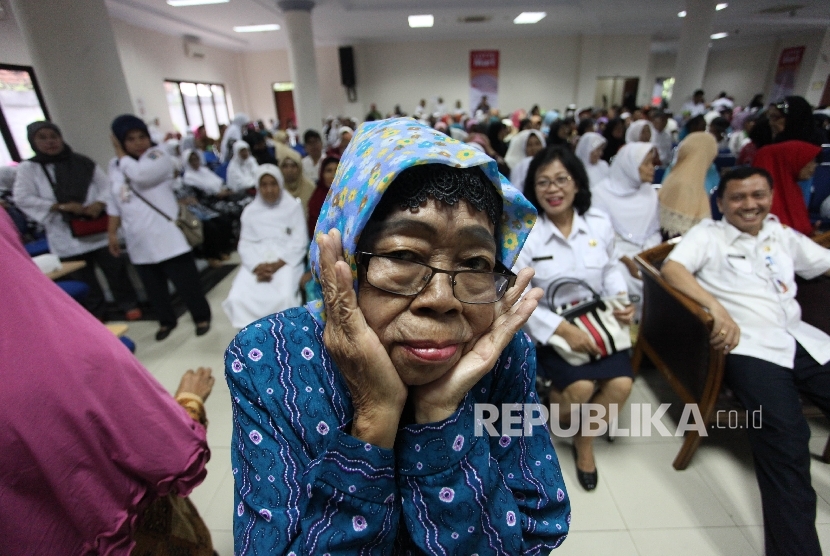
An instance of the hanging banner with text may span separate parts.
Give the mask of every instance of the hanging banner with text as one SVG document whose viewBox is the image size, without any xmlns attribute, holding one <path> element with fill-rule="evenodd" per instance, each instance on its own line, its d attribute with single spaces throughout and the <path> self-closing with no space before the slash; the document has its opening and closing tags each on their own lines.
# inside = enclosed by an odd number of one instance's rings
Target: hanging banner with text
<svg viewBox="0 0 830 556">
<path fill-rule="evenodd" d="M 486 112 L 498 106 L 498 84 L 499 50 L 475 50 L 470 52 L 470 110 L 472 114 L 482 111 Z"/>
<path fill-rule="evenodd" d="M 771 93 L 769 99 L 770 102 L 777 102 L 787 96 L 793 95 L 796 79 L 805 50 L 804 46 L 785 48 L 781 53 L 778 64 Z"/>
</svg>

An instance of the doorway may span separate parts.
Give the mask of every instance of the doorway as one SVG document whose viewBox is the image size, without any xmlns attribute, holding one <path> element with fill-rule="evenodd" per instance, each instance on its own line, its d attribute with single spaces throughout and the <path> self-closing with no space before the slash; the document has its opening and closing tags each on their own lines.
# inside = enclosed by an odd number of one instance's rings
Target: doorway
<svg viewBox="0 0 830 556">
<path fill-rule="evenodd" d="M 636 102 L 639 86 L 639 77 L 627 77 L 615 76 L 613 77 L 602 77 L 597 79 L 597 84 L 595 96 L 594 106 L 607 109 L 615 105 L 624 106 L 629 110 L 633 110 L 636 106 Z"/>
<path fill-rule="evenodd" d="M 273 87 L 278 126 L 279 128 L 284 130 L 288 128 L 289 121 L 295 120 L 295 109 L 293 95 L 293 91 L 294 87 L 292 82 L 279 82 L 274 84 Z"/>
</svg>

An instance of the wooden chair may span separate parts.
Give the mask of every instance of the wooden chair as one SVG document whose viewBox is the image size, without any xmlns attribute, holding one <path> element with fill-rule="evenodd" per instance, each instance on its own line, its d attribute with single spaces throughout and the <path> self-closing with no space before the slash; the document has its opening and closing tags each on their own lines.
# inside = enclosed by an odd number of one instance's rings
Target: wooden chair
<svg viewBox="0 0 830 556">
<path fill-rule="evenodd" d="M 705 422 L 711 425 L 715 420 L 724 377 L 725 356 L 722 351 L 712 349 L 709 340 L 713 324 L 712 316 L 700 305 L 665 282 L 660 273 L 660 267 L 678 240 L 672 240 L 636 255 L 635 262 L 640 269 L 643 281 L 643 311 L 632 362 L 635 373 L 639 370 L 644 355 L 650 359 L 684 403 L 697 405 Z M 830 278 L 820 277 L 810 281 L 798 280 L 798 298 L 803 310 L 802 320 L 830 333 Z M 682 470 L 687 467 L 700 442 L 700 434 L 694 430 L 686 433 L 682 446 L 673 463 L 675 469 Z M 816 242 L 825 247 L 830 247 L 830 232 L 814 238 Z M 830 464 L 830 438 L 822 456 L 823 461 Z M 815 407 L 804 411 L 809 416 L 821 414 Z"/>
</svg>

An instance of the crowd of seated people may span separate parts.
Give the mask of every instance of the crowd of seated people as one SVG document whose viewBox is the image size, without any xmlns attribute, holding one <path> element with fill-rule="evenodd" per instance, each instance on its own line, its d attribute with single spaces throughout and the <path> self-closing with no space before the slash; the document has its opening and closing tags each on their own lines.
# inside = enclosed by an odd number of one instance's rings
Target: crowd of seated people
<svg viewBox="0 0 830 556">
<path fill-rule="evenodd" d="M 417 127 L 404 128 L 398 120 L 385 121 L 374 104 L 364 125 L 347 118 L 328 118 L 321 133 L 291 128 L 274 133 L 240 113 L 215 141 L 203 130 L 156 145 L 149 128 L 135 116 L 124 115 L 112 122 L 114 157 L 107 176 L 87 158 L 72 152 L 53 123 L 33 123 L 28 133 L 36 157 L 19 165 L 11 188 L 7 172 L 0 176 L 4 206 L 25 236 L 44 228 L 51 250 L 63 260 L 84 259 L 88 269 L 78 278 L 96 285 L 95 266 L 103 269 L 111 291 L 127 316 L 138 307 L 125 268 L 134 265 L 160 324 L 155 338 L 164 340 L 177 325 L 166 284 L 171 279 L 192 314 L 198 336 L 210 330 L 211 312 L 199 284 L 194 255 L 219 266 L 237 249 L 242 264 L 223 308 L 236 329 L 277 312 L 282 325 L 304 301 L 320 310 L 305 320 L 325 324 L 334 289 L 343 300 L 345 278 L 334 269 L 342 258 L 341 236 L 357 234 L 355 217 L 375 235 L 359 245 L 381 250 L 365 252 L 351 268 L 361 286 L 353 303 L 374 307 L 364 292 L 367 285 L 398 295 L 399 281 L 385 289 L 372 282 L 383 259 L 383 226 L 361 211 L 370 198 L 382 198 L 383 188 L 360 193 L 347 182 L 352 171 L 368 184 L 394 179 L 404 166 L 382 176 L 380 154 L 370 151 L 379 168 L 358 164 L 358 148 L 387 148 L 386 138 L 372 133 L 374 126 L 386 126 L 411 142 L 427 134 L 437 143 L 452 137 L 452 157 L 475 160 L 490 183 L 498 173 L 504 176 L 497 189 L 506 206 L 520 198 L 539 213 L 537 222 L 515 220 L 526 248 L 514 259 L 516 272 L 531 266 L 537 275 L 523 284 L 546 290 L 538 308 L 519 323 L 537 346 L 543 396 L 563 406 L 559 420 L 566 428 L 580 417 L 570 409 L 583 403 L 624 404 L 631 389 L 632 374 L 626 351 L 603 351 L 594 338 L 560 315 L 562 306 L 581 302 L 595 294 L 613 302 L 613 316 L 623 328 L 638 321 L 643 292 L 634 256 L 668 238 L 689 235 L 700 244 L 707 234 L 746 234 L 799 246 L 810 260 L 783 265 L 777 280 L 787 289 L 793 268 L 812 276 L 828 272 L 827 253 L 803 245 L 805 240 L 823 225 L 808 215 L 809 185 L 828 137 L 827 118 L 794 95 L 768 105 L 755 99 L 742 108 L 724 94 L 709 104 L 700 90 L 674 115 L 663 107 L 622 107 L 516 111 L 505 118 L 483 98 L 474 113 L 448 109 L 442 101 L 430 109 L 423 100 L 413 114 Z M 715 293 L 705 294 L 707 277 L 697 287 L 679 266 L 694 278 L 711 262 L 689 246 L 678 250 L 666 276 L 674 285 L 718 312 L 713 344 L 733 352 L 744 324 Z M 590 436 L 574 438 L 574 461 L 581 487 L 593 491 L 599 479 Z M 797 373 L 830 374 L 823 352 L 805 345 L 798 335 Z M 204 241 L 194 248 L 174 223 L 181 205 L 189 207 L 203 223 Z M 73 234 L 72 221 L 91 221 L 108 214 L 108 228 L 86 237 Z M 788 525 L 810 542 L 815 515 L 795 511 Z M 273 508 L 239 512 L 237 522 L 267 528 Z M 228 354 L 246 362 L 245 373 L 257 373 L 258 365 L 237 339 Z M 768 476 L 758 470 L 766 520 L 774 520 Z M 810 499 L 809 471 L 801 470 L 793 508 Z M 368 353 L 332 349 L 333 360 L 345 368 Z M 752 438 L 754 455 L 766 467 L 770 452 L 767 438 Z M 329 236 L 318 224 L 336 213 L 340 234 Z M 88 309 L 98 317 L 103 298 L 100 289 L 87 299 Z M 291 418 L 267 407 L 262 415 L 245 415 L 244 419 Z M 380 333 L 390 327 L 369 314 L 363 324 Z M 776 554 L 782 538 L 767 530 L 767 551 Z M 456 211 L 468 209 L 448 201 L 445 190 L 429 193 Z M 473 179 L 460 174 L 429 179 L 439 184 Z M 231 381 L 232 390 L 251 397 L 251 384 Z M 568 502 L 549 508 L 562 526 Z M 425 283 L 439 273 L 429 256 L 414 262 L 432 269 Z M 393 420 L 417 421 L 401 403 Z M 265 469 L 260 461 L 244 461 L 250 477 Z M 391 441 L 361 430 L 368 446 Z M 395 221 L 395 206 L 387 201 L 381 220 Z M 431 146 L 416 145 L 420 158 L 432 161 Z M 561 279 L 581 281 L 579 286 L 552 290 Z M 447 209 L 438 203 L 423 212 L 427 219 Z M 349 335 L 355 323 L 336 322 L 338 333 Z M 732 381 L 742 389 L 742 368 L 735 363 Z M 347 375 L 336 396 L 355 388 Z M 761 403 L 746 386 L 743 403 Z M 342 425 L 350 416 L 325 406 Z M 375 465 L 385 457 L 382 451 L 365 455 Z M 260 443 L 249 430 L 239 442 Z M 309 333 L 308 341 L 323 349 L 321 338 Z M 750 350 L 741 355 L 764 358 L 764 353 Z M 397 106 L 387 117 L 405 117 Z M 322 490 L 338 494 L 340 486 L 330 485 Z M 516 241 L 497 231 L 498 241 Z M 561 542 L 553 531 L 545 542 Z M 727 219 L 713 228 L 711 217 Z M 775 364 L 791 369 L 782 358 L 774 359 Z M 738 205 L 754 202 L 751 212 Z M 389 535 L 385 524 L 375 534 Z M 243 448 L 236 458 L 251 457 Z M 399 206 L 405 194 L 395 193 Z"/>
</svg>

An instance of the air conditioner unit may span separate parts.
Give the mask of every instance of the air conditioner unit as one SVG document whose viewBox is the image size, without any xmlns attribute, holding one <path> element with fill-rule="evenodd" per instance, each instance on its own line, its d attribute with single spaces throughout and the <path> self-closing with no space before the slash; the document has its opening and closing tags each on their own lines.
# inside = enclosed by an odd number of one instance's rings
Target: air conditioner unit
<svg viewBox="0 0 830 556">
<path fill-rule="evenodd" d="M 184 45 L 185 55 L 190 58 L 199 59 L 205 58 L 205 53 L 204 48 L 198 37 L 189 36 L 185 36 L 184 41 Z"/>
</svg>

